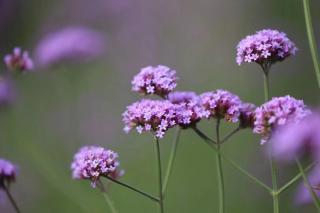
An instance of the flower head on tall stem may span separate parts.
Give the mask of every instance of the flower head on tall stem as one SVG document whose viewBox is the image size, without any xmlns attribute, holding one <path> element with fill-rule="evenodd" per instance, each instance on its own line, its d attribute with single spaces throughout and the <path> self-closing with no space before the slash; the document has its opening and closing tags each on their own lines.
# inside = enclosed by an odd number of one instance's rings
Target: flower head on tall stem
<svg viewBox="0 0 320 213">
<path fill-rule="evenodd" d="M 132 90 L 136 92 L 138 92 L 145 95 L 150 94 L 155 94 L 160 96 L 161 97 L 166 97 L 177 85 L 176 80 L 177 82 L 176 72 L 177 71 L 173 70 L 166 66 L 161 65 L 155 66 L 157 67 L 150 66 L 142 68 L 140 72 L 136 75 L 132 81 Z"/>
<path fill-rule="evenodd" d="M 27 71 L 31 71 L 34 67 L 32 59 L 30 57 L 28 52 L 26 51 L 21 51 L 23 50 L 19 47 L 14 48 L 14 49 L 12 54 L 8 54 L 4 57 L 4 61 L 7 67 L 10 71 L 21 71 L 19 72 Z"/>
<path fill-rule="evenodd" d="M 86 179 L 91 180 L 92 186 L 95 187 L 97 182 L 99 181 L 100 177 L 110 177 L 116 179 L 123 175 L 123 171 L 119 169 L 118 154 L 114 151 L 97 146 L 83 146 L 74 156 L 73 161 L 71 165 L 72 173 L 72 177 L 75 179 Z"/>
<path fill-rule="evenodd" d="M 127 110 L 122 114 L 123 118 L 123 121 L 125 125 L 124 130 L 125 132 L 129 132 L 132 128 L 136 128 L 139 134 L 145 131 L 149 131 L 153 133 L 158 138 L 162 138 L 167 130 L 172 127 L 176 125 L 176 114 L 175 105 L 168 101 L 164 100 L 154 100 L 142 99 L 142 100 L 134 103 L 127 107 Z"/>
<path fill-rule="evenodd" d="M 13 181 L 14 183 L 17 174 L 17 170 L 16 166 L 7 160 L 3 159 L 0 159 L 0 188 L 9 186 Z"/>
<path fill-rule="evenodd" d="M 239 121 L 239 119 L 241 112 L 241 101 L 239 97 L 235 95 L 228 91 L 220 89 L 212 92 L 207 92 L 200 95 L 200 98 L 201 104 L 204 108 L 205 112 L 205 117 L 208 118 L 212 117 L 214 118 L 221 119 L 225 118 L 228 122 L 232 122 L 235 123 Z"/>
<path fill-rule="evenodd" d="M 281 61 L 292 55 L 295 55 L 297 48 L 295 44 L 288 38 L 286 34 L 277 30 L 267 29 L 263 29 L 265 30 L 257 31 L 254 35 L 249 35 L 238 43 L 237 48 L 237 55 L 236 60 L 239 66 L 244 62 L 250 63 L 255 62 L 261 65 L 265 66 L 268 64 L 272 64 L 276 62 Z"/>
<path fill-rule="evenodd" d="M 187 91 L 176 91 L 178 92 L 173 92 L 168 94 L 168 100 L 175 105 L 176 114 L 176 118 L 177 124 L 181 126 L 182 128 L 186 128 L 194 125 L 201 120 L 201 118 L 205 117 L 206 113 L 204 109 L 201 105 L 199 95 L 198 97 L 196 93 Z"/>
<path fill-rule="evenodd" d="M 283 97 L 275 97 L 271 100 L 265 103 L 259 107 L 257 107 L 254 113 L 255 118 L 254 119 L 254 125 L 253 132 L 262 135 L 261 143 L 263 144 L 269 140 L 272 132 L 277 127 L 282 126 L 289 123 L 296 123 L 300 121 L 307 116 L 310 115 L 311 112 L 307 107 L 302 100 L 298 100 L 288 95 Z"/>
<path fill-rule="evenodd" d="M 285 161 L 294 161 L 296 157 L 300 157 L 306 154 L 309 156 L 313 156 L 316 160 L 320 159 L 319 155 L 320 149 L 320 133 L 319 129 L 320 125 L 320 113 L 312 113 L 300 122 L 294 123 L 290 123 L 279 128 L 275 130 L 275 131 L 271 138 L 270 144 L 273 150 L 273 154 L 277 159 Z"/>
</svg>

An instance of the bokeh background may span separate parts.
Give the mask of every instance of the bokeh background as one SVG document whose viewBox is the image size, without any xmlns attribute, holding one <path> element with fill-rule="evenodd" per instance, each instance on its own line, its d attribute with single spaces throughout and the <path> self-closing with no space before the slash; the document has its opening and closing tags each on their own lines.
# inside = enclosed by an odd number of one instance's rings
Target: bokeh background
<svg viewBox="0 0 320 213">
<path fill-rule="evenodd" d="M 60 64 L 47 69 L 39 68 L 34 72 L 15 76 L 16 95 L 14 103 L 0 110 L 0 156 L 11 160 L 19 166 L 19 175 L 11 190 L 24 212 L 98 212 L 109 212 L 100 191 L 91 188 L 88 181 L 75 181 L 71 179 L 70 165 L 74 153 L 83 145 L 93 144 L 111 148 L 120 154 L 121 167 L 127 172 L 121 180 L 152 193 L 157 194 L 156 164 L 152 139 L 149 134 L 139 135 L 132 133 L 126 135 L 122 130 L 121 114 L 126 106 L 141 97 L 131 91 L 130 81 L 140 68 L 149 65 L 164 64 L 176 69 L 179 77 L 178 89 L 201 92 L 223 88 L 238 94 L 243 100 L 259 104 L 263 102 L 263 91 L 262 76 L 258 66 L 254 64 L 239 66 L 235 63 L 235 47 L 241 38 L 263 28 L 274 28 L 286 32 L 299 48 L 298 55 L 273 66 L 271 76 L 271 92 L 273 96 L 289 94 L 305 101 L 308 105 L 316 107 L 319 102 L 319 96 L 305 31 L 302 4 L 300 0 L 142 0 L 27 0 L 0 0 L 0 57 L 16 46 L 21 46 L 34 54 L 35 47 L 45 34 L 70 26 L 86 26 L 104 34 L 106 45 L 106 53 L 95 60 Z M 218 203 L 214 153 L 191 131 L 183 131 L 173 173 L 165 203 L 167 212 L 202 213 L 217 212 Z M 272 211 L 272 201 L 270 196 L 225 162 L 226 194 L 227 212 L 234 213 L 251 212 L 268 213 Z M 266 182 L 270 184 L 269 166 L 265 156 L 265 148 L 259 144 L 259 138 L 247 130 L 243 130 L 222 148 L 226 153 L 241 165 Z M 132 192 L 113 184 L 110 189 L 111 196 L 120 212 L 158 212 L 156 204 Z M 295 186 L 281 195 L 281 212 L 315 212 L 312 206 L 297 206 L 294 202 Z M 320 1 L 312 0 L 311 5 L 316 35 L 320 43 Z M 280 185 L 284 183 L 297 173 L 296 166 L 280 165 Z M 166 166 L 174 131 L 171 130 L 161 142 L 162 156 Z M 0 212 L 7 213 L 13 212 L 9 203 L 3 197 L 0 201 Z M 199 127 L 213 136 L 213 122 L 203 121 Z M 223 131 L 231 130 L 233 126 L 225 125 Z M 1 70 L 6 68 L 1 64 Z"/>
</svg>

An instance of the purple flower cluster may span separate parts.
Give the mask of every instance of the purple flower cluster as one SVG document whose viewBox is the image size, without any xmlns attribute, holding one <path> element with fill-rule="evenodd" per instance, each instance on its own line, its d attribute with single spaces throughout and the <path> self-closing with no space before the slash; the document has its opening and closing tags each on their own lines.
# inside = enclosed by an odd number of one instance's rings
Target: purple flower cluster
<svg viewBox="0 0 320 213">
<path fill-rule="evenodd" d="M 293 42 L 289 39 L 285 33 L 270 29 L 266 29 L 256 32 L 255 34 L 247 36 L 247 37 L 240 41 L 237 47 L 237 53 L 236 62 L 240 65 L 244 62 L 249 62 L 247 63 L 255 62 L 259 64 L 262 64 L 266 62 L 273 63 L 278 62 L 276 61 L 281 61 L 290 56 L 296 54 L 297 48 Z"/>
<path fill-rule="evenodd" d="M 178 92 L 173 92 L 168 95 L 168 100 L 175 105 L 176 116 L 176 120 L 177 124 L 181 126 L 186 128 L 195 124 L 199 121 L 204 117 L 206 117 L 206 113 L 204 109 L 201 105 L 199 96 L 197 96 L 197 94 L 193 92 L 177 91 Z"/>
<path fill-rule="evenodd" d="M 29 53 L 26 51 L 22 51 L 21 48 L 18 47 L 14 48 L 14 49 L 12 54 L 9 54 L 4 57 L 4 61 L 8 69 L 12 71 L 17 71 L 15 70 L 22 71 L 28 71 L 32 70 L 34 66 L 33 63 L 32 59 L 29 57 Z"/>
<path fill-rule="evenodd" d="M 255 110 L 255 118 L 253 132 L 259 134 L 262 136 L 261 142 L 262 144 L 268 141 L 270 137 L 272 131 L 277 127 L 282 126 L 288 123 L 295 123 L 300 121 L 311 113 L 311 112 L 306 106 L 302 100 L 298 100 L 292 97 L 288 96 L 282 97 L 275 97 L 271 100 L 265 103 L 259 107 Z"/>
<path fill-rule="evenodd" d="M 11 182 L 15 181 L 15 179 L 17 172 L 16 166 L 14 165 L 10 162 L 4 159 L 0 159 L 0 188 L 11 183 Z"/>
<path fill-rule="evenodd" d="M 64 61 L 70 60 L 74 61 L 91 59 L 101 55 L 105 50 L 105 44 L 103 36 L 99 33 L 85 27 L 69 27 L 64 29 L 54 32 L 44 37 L 39 43 L 36 49 L 36 59 L 37 63 L 41 66 L 48 66 Z"/>
<path fill-rule="evenodd" d="M 136 128 L 139 133 L 146 131 L 150 131 L 154 133 L 157 138 L 162 138 L 167 130 L 175 125 L 176 125 L 176 113 L 174 105 L 170 102 L 165 100 L 164 101 L 160 100 L 153 100 L 143 99 L 134 103 L 127 107 L 127 110 L 123 114 L 123 121 L 125 125 L 124 129 L 128 133 L 132 128 Z"/>
<path fill-rule="evenodd" d="M 74 179 L 87 179 L 92 181 L 92 186 L 95 187 L 95 183 L 99 180 L 100 177 L 107 177 L 118 178 L 122 173 L 119 169 L 119 161 L 117 160 L 118 154 L 111 150 L 96 146 L 87 146 L 83 147 L 75 154 L 71 167 L 73 173 L 72 175 Z"/>
<path fill-rule="evenodd" d="M 143 94 L 155 94 L 164 97 L 174 89 L 177 85 L 176 80 L 177 82 L 176 72 L 177 71 L 173 70 L 166 66 L 160 65 L 159 65 L 155 67 L 149 66 L 141 69 L 141 70 L 134 78 L 132 81 L 132 90 Z"/>
<path fill-rule="evenodd" d="M 225 90 L 218 90 L 211 92 L 207 92 L 200 95 L 201 104 L 204 108 L 205 112 L 205 117 L 209 118 L 210 117 L 216 118 L 219 119 L 225 119 L 229 122 L 231 122 L 235 123 L 239 121 L 239 118 L 241 114 L 241 109 L 242 103 L 239 97 Z"/>
</svg>

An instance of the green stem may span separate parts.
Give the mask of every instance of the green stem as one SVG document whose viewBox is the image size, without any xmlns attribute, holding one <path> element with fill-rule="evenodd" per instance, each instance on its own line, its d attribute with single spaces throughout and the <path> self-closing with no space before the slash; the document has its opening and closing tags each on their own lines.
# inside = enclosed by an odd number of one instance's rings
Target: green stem
<svg viewBox="0 0 320 213">
<path fill-rule="evenodd" d="M 315 71 L 315 72 L 317 79 L 318 85 L 320 88 L 320 69 L 319 54 L 317 50 L 317 46 L 313 29 L 312 19 L 311 14 L 309 0 L 303 0 L 304 15 L 305 17 L 306 30 L 307 32 L 310 49 L 311 54 Z"/>
<path fill-rule="evenodd" d="M 272 189 L 264 183 L 252 175 L 236 163 L 221 152 L 220 153 L 221 157 L 229 163 L 236 169 L 241 173 L 250 179 L 255 183 L 265 189 L 269 192 L 271 193 L 272 191 Z M 195 128 L 193 129 L 202 140 L 207 144 L 217 153 L 218 151 L 214 145 L 215 141 L 212 140 L 199 130 L 200 129 Z"/>
<path fill-rule="evenodd" d="M 5 192 L 7 196 L 10 201 L 10 202 L 15 210 L 17 212 L 15 213 L 19 213 L 21 212 L 18 206 L 10 192 L 8 188 L 8 187 L 3 184 L 0 186 L 0 190 L 2 188 Z"/>
<path fill-rule="evenodd" d="M 217 145 L 217 153 L 216 157 L 217 175 L 218 180 L 219 196 L 219 213 L 224 213 L 225 205 L 225 201 L 224 182 L 223 172 L 221 156 L 220 148 L 221 150 L 220 143 L 220 119 L 218 119 L 217 122 L 216 127 Z"/>
<path fill-rule="evenodd" d="M 270 97 L 269 96 L 269 90 L 270 92 L 269 83 L 269 69 L 265 68 L 263 68 L 264 72 L 264 96 L 266 102 L 268 101 Z"/>
<path fill-rule="evenodd" d="M 231 132 L 227 135 L 221 140 L 221 143 L 223 143 L 227 141 L 229 139 L 241 129 L 240 126 L 238 127 Z"/>
<path fill-rule="evenodd" d="M 282 187 L 278 190 L 277 194 L 281 194 L 282 193 L 286 190 L 292 185 L 298 181 L 302 176 L 301 172 L 298 173 L 300 174 L 298 174 L 289 181 Z M 313 163 L 312 163 L 303 170 L 306 171 L 307 171 L 315 165 L 314 161 Z"/>
<path fill-rule="evenodd" d="M 115 207 L 113 203 L 113 202 L 109 196 L 107 192 L 103 192 L 103 195 L 112 213 L 118 213 L 118 212 Z"/>
<path fill-rule="evenodd" d="M 304 183 L 310 194 L 316 207 L 318 212 L 320 212 L 320 202 L 318 197 L 317 196 L 317 195 L 312 188 L 312 187 L 306 175 L 302 165 L 300 161 L 296 157 L 296 162 L 299 169 L 301 173 L 304 180 Z"/>
<path fill-rule="evenodd" d="M 179 141 L 181 130 L 181 128 L 177 126 L 176 133 L 172 146 L 172 147 L 168 164 L 164 180 L 163 185 L 162 191 L 162 195 L 164 196 L 168 185 L 169 179 L 172 173 L 172 170 L 176 155 Z"/>
<path fill-rule="evenodd" d="M 129 189 L 142 195 L 156 202 L 159 202 L 159 198 L 153 196 L 143 191 L 133 187 L 125 183 L 119 181 L 108 176 L 106 176 L 107 179 L 117 184 Z"/>
<path fill-rule="evenodd" d="M 155 138 L 156 145 L 155 148 L 157 159 L 158 175 L 159 192 L 159 202 L 160 213 L 164 213 L 163 198 L 162 190 L 163 186 L 162 177 L 162 172 L 161 157 L 160 148 L 159 139 L 157 138 Z"/>
</svg>

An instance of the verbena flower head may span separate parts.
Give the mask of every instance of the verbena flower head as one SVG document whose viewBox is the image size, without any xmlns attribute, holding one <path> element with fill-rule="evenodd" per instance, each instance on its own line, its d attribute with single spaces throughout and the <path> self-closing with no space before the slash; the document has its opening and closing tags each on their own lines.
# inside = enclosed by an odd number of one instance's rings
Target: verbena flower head
<svg viewBox="0 0 320 213">
<path fill-rule="evenodd" d="M 176 120 L 179 125 L 185 128 L 189 127 L 194 125 L 204 117 L 206 116 L 206 113 L 204 109 L 201 105 L 199 95 L 198 97 L 196 93 L 192 92 L 180 91 L 176 91 L 178 92 L 173 92 L 168 95 L 168 99 L 171 103 L 175 104 L 176 116 Z"/>
<path fill-rule="evenodd" d="M 44 37 L 39 43 L 36 49 L 36 59 L 40 66 L 48 66 L 59 63 L 69 61 L 73 61 L 80 62 L 89 60 L 97 57 L 104 53 L 105 49 L 105 44 L 103 35 L 97 32 L 92 30 L 85 27 L 69 27 L 63 29 L 59 31 L 54 32 Z"/>
<path fill-rule="evenodd" d="M 127 107 L 126 111 L 123 114 L 123 121 L 125 125 L 124 130 L 125 132 L 129 132 L 134 127 L 137 131 L 140 135 L 142 132 L 149 131 L 153 133 L 158 138 L 162 138 L 167 130 L 175 125 L 176 125 L 176 114 L 175 105 L 168 101 L 164 100 L 152 100 L 144 99 L 134 103 Z"/>
<path fill-rule="evenodd" d="M 207 118 L 211 117 L 219 119 L 225 119 L 229 122 L 233 122 L 234 123 L 239 121 L 239 119 L 241 111 L 241 101 L 239 97 L 226 90 L 218 90 L 211 92 L 207 92 L 200 95 L 200 98 L 201 104 L 204 108 L 205 112 L 205 117 Z"/>
<path fill-rule="evenodd" d="M 256 106 L 254 104 L 250 103 L 243 103 L 240 108 L 240 127 L 243 128 L 253 128 L 254 120 L 254 112 L 256 108 Z"/>
<path fill-rule="evenodd" d="M 4 61 L 8 69 L 12 71 L 29 71 L 33 69 L 34 67 L 32 59 L 29 57 L 29 53 L 26 51 L 22 51 L 20 47 L 15 47 L 12 54 L 8 54 L 4 57 Z"/>
<path fill-rule="evenodd" d="M 282 127 L 277 129 L 274 133 L 271 138 L 271 142 L 272 152 L 277 159 L 287 161 L 294 161 L 296 157 L 299 157 L 305 154 L 308 154 L 308 156 L 314 156 L 318 160 L 320 159 L 319 155 L 320 147 L 320 130 L 319 132 L 320 124 L 320 115 L 317 113 L 313 113 L 305 118 L 300 122 L 287 124 Z"/>
<path fill-rule="evenodd" d="M 97 146 L 83 146 L 74 156 L 73 161 L 71 165 L 72 173 L 72 177 L 75 179 L 84 179 L 91 180 L 92 185 L 94 188 L 96 183 L 100 177 L 106 177 L 117 178 L 121 175 L 122 171 L 119 170 L 118 154 L 114 151 Z"/>
<path fill-rule="evenodd" d="M 15 181 L 16 176 L 17 172 L 17 169 L 15 165 L 8 161 L 4 159 L 0 159 L 0 188 L 6 186 Z"/>
<path fill-rule="evenodd" d="M 308 189 L 306 187 L 304 183 L 302 181 L 298 187 L 296 194 L 296 198 L 295 200 L 297 204 L 307 204 L 313 202 L 313 200 Z M 320 167 L 318 166 L 316 166 L 310 173 L 308 177 L 308 179 L 310 183 L 311 186 L 315 188 L 314 190 L 318 197 L 320 196 Z"/>
<path fill-rule="evenodd" d="M 141 70 L 134 78 L 132 81 L 132 90 L 143 94 L 155 94 L 164 97 L 174 89 L 177 85 L 176 80 L 177 82 L 176 72 L 177 71 L 173 70 L 166 66 L 160 65 L 159 65 L 155 67 L 149 66 L 141 69 Z"/>
<path fill-rule="evenodd" d="M 263 64 L 267 62 L 270 63 L 274 63 L 278 61 L 281 61 L 290 56 L 295 54 L 297 50 L 296 45 L 289 39 L 285 33 L 270 29 L 264 29 L 266 30 L 257 31 L 255 34 L 247 36 L 247 37 L 240 41 L 237 47 L 237 53 L 236 62 L 240 65 L 244 62 L 249 62 L 247 63 L 255 62 L 259 64 Z"/>
<path fill-rule="evenodd" d="M 271 135 L 271 132 L 277 127 L 282 126 L 289 123 L 296 123 L 300 121 L 311 113 L 311 112 L 306 106 L 302 100 L 298 100 L 290 96 L 286 96 L 282 97 L 275 97 L 271 100 L 265 103 L 259 107 L 255 110 L 255 118 L 253 132 L 259 134 L 262 136 L 261 142 L 262 144 L 268 141 Z"/>
</svg>

